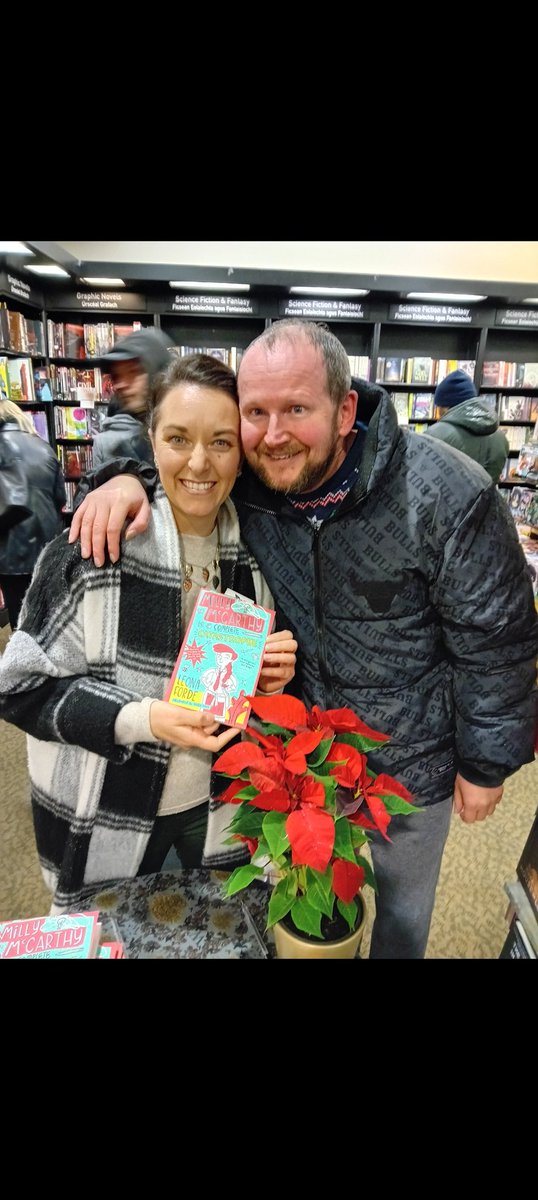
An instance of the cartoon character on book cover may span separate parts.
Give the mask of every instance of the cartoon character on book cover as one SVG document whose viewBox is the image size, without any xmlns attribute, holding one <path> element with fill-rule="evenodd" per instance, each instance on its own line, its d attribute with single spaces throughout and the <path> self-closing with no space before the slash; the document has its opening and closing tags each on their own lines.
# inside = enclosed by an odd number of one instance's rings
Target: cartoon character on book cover
<svg viewBox="0 0 538 1200">
<path fill-rule="evenodd" d="M 238 684 L 237 678 L 233 673 L 232 663 L 238 656 L 235 650 L 224 643 L 217 643 L 212 647 L 216 661 L 216 667 L 206 670 L 201 677 L 201 681 L 206 689 L 202 705 L 216 718 L 223 718 L 228 716 L 228 710 Z"/>
</svg>

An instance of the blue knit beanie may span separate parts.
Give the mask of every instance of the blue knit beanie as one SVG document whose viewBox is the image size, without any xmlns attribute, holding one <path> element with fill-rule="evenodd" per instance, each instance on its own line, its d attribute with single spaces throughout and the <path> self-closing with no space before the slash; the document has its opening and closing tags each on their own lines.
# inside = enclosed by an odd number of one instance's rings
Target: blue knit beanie
<svg viewBox="0 0 538 1200">
<path fill-rule="evenodd" d="M 434 402 L 435 406 L 451 408 L 469 399 L 476 397 L 478 393 L 469 375 L 461 370 L 456 370 L 447 375 L 437 387 L 434 396 Z"/>
</svg>

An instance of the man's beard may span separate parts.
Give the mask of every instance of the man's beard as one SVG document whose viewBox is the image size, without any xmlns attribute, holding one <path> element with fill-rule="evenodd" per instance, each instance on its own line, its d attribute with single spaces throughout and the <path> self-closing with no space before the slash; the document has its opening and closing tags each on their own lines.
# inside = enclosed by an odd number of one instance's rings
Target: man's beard
<svg viewBox="0 0 538 1200">
<path fill-rule="evenodd" d="M 343 458 L 337 461 L 337 455 L 340 439 L 336 429 L 336 420 L 333 425 L 333 440 L 329 452 L 321 462 L 313 463 L 307 462 L 297 477 L 290 483 L 280 484 L 274 480 L 263 465 L 263 459 L 257 459 L 256 464 L 250 463 L 252 469 L 261 481 L 271 490 L 277 493 L 289 494 L 302 493 L 312 491 L 318 487 L 326 475 L 329 479 L 334 474 L 341 464 Z M 334 470 L 330 470 L 334 463 Z"/>
</svg>

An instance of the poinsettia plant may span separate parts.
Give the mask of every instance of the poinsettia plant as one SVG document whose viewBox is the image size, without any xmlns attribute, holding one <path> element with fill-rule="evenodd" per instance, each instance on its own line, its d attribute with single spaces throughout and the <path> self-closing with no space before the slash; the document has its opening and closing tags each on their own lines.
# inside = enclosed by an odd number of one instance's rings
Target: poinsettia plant
<svg viewBox="0 0 538 1200">
<path fill-rule="evenodd" d="M 243 740 L 224 751 L 212 768 L 233 780 L 218 799 L 238 806 L 229 828 L 232 841 L 238 839 L 247 844 L 252 862 L 235 869 L 225 884 L 225 894 L 233 895 L 256 880 L 268 879 L 274 885 L 268 908 L 268 928 L 289 915 L 298 931 L 322 939 L 322 916 L 332 920 L 335 904 L 352 931 L 358 916 L 357 898 L 364 883 L 376 887 L 372 867 L 361 851 L 370 836 L 369 831 L 377 830 L 389 841 L 387 829 L 394 814 L 417 811 L 406 788 L 389 774 L 375 774 L 367 764 L 367 751 L 389 741 L 389 736 L 369 728 L 348 708 L 321 711 L 316 705 L 310 710 L 297 698 L 286 695 L 250 697 L 253 711 L 260 720 L 260 728 L 248 727 Z"/>
</svg>

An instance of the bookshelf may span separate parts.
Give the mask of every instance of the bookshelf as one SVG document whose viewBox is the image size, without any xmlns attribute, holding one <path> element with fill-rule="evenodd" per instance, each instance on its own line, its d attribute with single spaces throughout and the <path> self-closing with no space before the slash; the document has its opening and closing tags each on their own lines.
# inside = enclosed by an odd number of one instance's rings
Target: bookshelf
<svg viewBox="0 0 538 1200">
<path fill-rule="evenodd" d="M 107 322 L 119 327 L 139 323 L 161 327 L 179 347 L 228 350 L 231 364 L 238 367 L 243 350 L 273 321 L 291 316 L 325 322 L 346 347 L 349 357 L 361 362 L 361 376 L 379 382 L 393 397 L 401 422 L 426 433 L 436 418 L 433 409 L 427 414 L 428 399 L 442 376 L 421 378 L 419 364 L 424 360 L 440 364 L 474 364 L 470 371 L 480 395 L 488 395 L 509 438 L 511 460 L 499 485 L 507 497 L 514 486 L 531 486 L 514 473 L 521 446 L 530 441 L 538 415 L 538 377 L 534 380 L 528 364 L 538 364 L 538 310 L 489 298 L 476 304 L 408 302 L 396 288 L 391 292 L 379 282 L 361 300 L 292 295 L 282 281 L 282 271 L 252 282 L 247 295 L 227 293 L 224 281 L 221 294 L 172 287 L 157 279 L 155 270 L 148 268 L 147 278 L 138 277 L 125 290 L 99 289 L 83 284 L 47 282 L 43 296 L 37 294 L 33 280 L 20 267 L 15 275 L 0 268 L 0 299 L 28 315 L 38 313 L 49 339 L 39 360 L 50 373 L 55 402 L 46 409 L 51 443 L 56 447 L 62 437 L 55 424 L 54 409 L 68 406 L 69 389 L 78 386 L 68 372 L 92 371 L 92 356 L 81 351 L 72 335 L 60 353 L 52 331 L 55 326 L 97 326 Z M 491 373 L 484 375 L 484 363 L 514 364 L 513 375 L 504 382 L 491 383 Z M 415 367 L 399 377 L 396 366 L 386 377 L 385 364 L 414 362 Z M 517 416 L 516 400 L 527 403 L 527 416 Z M 405 395 L 414 397 L 414 405 L 405 414 Z"/>
<path fill-rule="evenodd" d="M 44 325 L 43 296 L 33 285 L 17 278 L 8 271 L 0 268 L 0 384 L 3 396 L 11 399 L 30 416 L 38 433 L 53 445 L 52 397 L 48 386 L 48 379 Z"/>
</svg>

